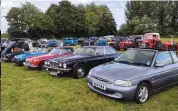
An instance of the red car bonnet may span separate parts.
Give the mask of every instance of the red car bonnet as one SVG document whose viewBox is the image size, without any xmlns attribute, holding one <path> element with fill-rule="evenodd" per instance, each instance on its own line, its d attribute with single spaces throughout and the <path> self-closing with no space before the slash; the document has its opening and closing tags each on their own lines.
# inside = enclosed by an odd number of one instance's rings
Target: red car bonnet
<svg viewBox="0 0 178 111">
<path fill-rule="evenodd" d="M 33 59 L 38 59 L 36 60 L 40 61 L 53 58 L 56 57 L 60 56 L 58 57 L 68 55 L 72 55 L 72 53 L 68 53 L 66 54 L 47 54 L 39 56 L 36 56 L 31 58 L 27 58 L 26 62 L 27 61 L 30 61 L 28 62 L 33 61 L 35 60 Z"/>
</svg>

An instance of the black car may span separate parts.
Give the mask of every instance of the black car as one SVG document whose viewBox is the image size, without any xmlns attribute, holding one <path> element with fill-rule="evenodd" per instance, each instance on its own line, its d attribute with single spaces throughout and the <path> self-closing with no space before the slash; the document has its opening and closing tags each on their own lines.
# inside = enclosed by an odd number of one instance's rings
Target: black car
<svg viewBox="0 0 178 111">
<path fill-rule="evenodd" d="M 81 78 L 85 76 L 86 76 L 90 69 L 98 65 L 108 62 L 112 61 L 120 55 L 116 52 L 116 50 L 109 46 L 84 46 L 82 47 L 77 49 L 73 54 L 74 55 L 69 56 L 65 56 L 57 58 L 55 58 L 45 62 L 46 66 L 46 70 L 50 72 L 51 76 L 52 75 L 58 76 L 59 74 L 63 74 L 66 72 L 72 72 L 74 78 Z"/>
</svg>

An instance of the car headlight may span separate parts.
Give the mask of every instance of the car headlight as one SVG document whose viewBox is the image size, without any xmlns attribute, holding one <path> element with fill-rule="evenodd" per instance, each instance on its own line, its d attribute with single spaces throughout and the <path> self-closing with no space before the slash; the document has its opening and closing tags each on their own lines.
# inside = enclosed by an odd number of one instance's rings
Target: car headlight
<svg viewBox="0 0 178 111">
<path fill-rule="evenodd" d="M 62 63 L 59 63 L 59 66 L 62 67 Z"/>
<path fill-rule="evenodd" d="M 48 65 L 48 63 L 49 62 L 45 61 L 45 65 Z"/>
<path fill-rule="evenodd" d="M 116 80 L 113 82 L 115 85 L 128 87 L 132 86 L 132 82 L 127 80 Z"/>
<path fill-rule="evenodd" d="M 37 61 L 36 57 L 34 60 L 34 63 L 38 62 Z"/>
<path fill-rule="evenodd" d="M 65 62 L 63 65 L 63 68 L 66 68 L 67 66 Z"/>
</svg>

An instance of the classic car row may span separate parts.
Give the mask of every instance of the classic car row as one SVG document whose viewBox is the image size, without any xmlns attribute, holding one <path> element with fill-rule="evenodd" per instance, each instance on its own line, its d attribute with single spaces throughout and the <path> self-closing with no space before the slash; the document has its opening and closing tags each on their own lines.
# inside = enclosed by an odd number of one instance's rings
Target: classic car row
<svg viewBox="0 0 178 111">
<path fill-rule="evenodd" d="M 126 51 L 122 54 L 120 54 L 113 48 L 109 46 L 84 46 L 80 47 L 74 51 L 71 47 L 66 46 L 64 47 L 57 47 L 48 52 L 42 53 L 38 55 L 30 55 L 29 57 L 27 51 L 24 57 L 24 52 L 19 54 L 15 55 L 12 60 L 16 64 L 23 65 L 31 69 L 44 69 L 49 72 L 50 75 L 55 76 L 64 76 L 67 74 L 71 74 L 75 78 L 81 78 L 86 77 L 88 87 L 94 91 L 101 94 L 112 98 L 119 99 L 134 100 L 139 103 L 145 103 L 153 92 L 178 84 L 178 58 L 175 52 L 161 49 L 139 48 L 131 48 Z M 6 59 L 5 51 L 8 49 L 8 54 L 12 54 L 16 52 L 11 52 L 12 43 L 9 46 L 5 48 L 3 52 L 5 61 Z"/>
</svg>

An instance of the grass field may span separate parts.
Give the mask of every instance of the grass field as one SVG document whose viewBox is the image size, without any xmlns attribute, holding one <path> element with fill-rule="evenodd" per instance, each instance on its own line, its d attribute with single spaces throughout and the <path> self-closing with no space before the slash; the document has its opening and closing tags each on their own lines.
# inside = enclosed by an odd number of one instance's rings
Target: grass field
<svg viewBox="0 0 178 111">
<path fill-rule="evenodd" d="M 135 102 L 131 101 L 116 100 L 109 98 L 103 96 L 92 91 L 87 87 L 85 78 L 76 80 L 71 77 L 67 77 L 59 78 L 48 75 L 48 73 L 44 71 L 40 71 L 30 70 L 24 67 L 16 66 L 10 63 L 2 63 L 2 79 L 1 77 L 2 83 L 2 110 L 5 111 L 169 111 L 177 111 L 178 107 L 178 87 L 170 88 L 166 90 L 151 97 L 147 103 L 143 104 L 136 104 Z"/>
<path fill-rule="evenodd" d="M 173 111 L 177 111 L 178 107 L 178 86 L 168 89 L 151 97 L 147 103 L 143 104 L 137 104 L 133 101 L 129 101 L 117 100 L 105 97 L 92 91 L 87 87 L 85 78 L 76 80 L 71 77 L 65 77 L 59 78 L 48 75 L 48 73 L 44 71 L 29 70 L 24 67 L 16 66 L 10 63 L 1 63 L 1 76 L 2 88 L 1 92 L 2 100 L 1 105 L 3 111 L 169 111 L 167 110 Z M 169 40 L 168 38 L 164 38 L 163 41 Z M 76 49 L 79 46 L 75 46 Z"/>
</svg>

